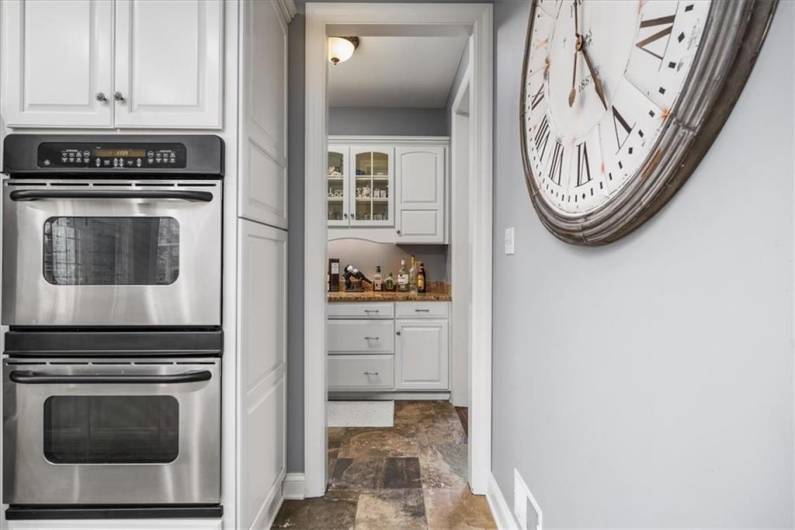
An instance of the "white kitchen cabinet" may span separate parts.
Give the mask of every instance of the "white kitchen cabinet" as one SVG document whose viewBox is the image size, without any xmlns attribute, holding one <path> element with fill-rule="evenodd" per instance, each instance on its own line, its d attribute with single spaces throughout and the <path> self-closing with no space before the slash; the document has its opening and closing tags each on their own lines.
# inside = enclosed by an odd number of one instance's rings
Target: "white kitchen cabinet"
<svg viewBox="0 0 795 530">
<path fill-rule="evenodd" d="M 445 205 L 446 199 L 445 184 L 446 148 L 439 146 L 410 145 L 396 147 L 396 176 L 398 209 L 396 221 L 397 243 L 445 243 Z"/>
<path fill-rule="evenodd" d="M 330 239 L 357 238 L 387 243 L 408 244 L 446 244 L 447 181 L 447 138 L 428 137 L 422 138 L 394 137 L 335 137 L 330 138 L 328 153 L 328 222 Z"/>
<path fill-rule="evenodd" d="M 114 86 L 115 122 L 118 127 L 221 128 L 222 106 L 223 4 L 220 0 L 116 0 L 115 39 L 115 81 Z"/>
<path fill-rule="evenodd" d="M 239 255 L 238 260 L 238 282 L 241 287 L 238 296 L 239 350 L 237 379 L 240 404 L 238 425 L 239 431 L 239 528 L 256 527 L 257 520 L 274 495 L 279 494 L 285 470 L 286 350 L 286 316 L 287 232 L 240 218 L 238 222 Z"/>
<path fill-rule="evenodd" d="M 113 2 L 109 0 L 16 0 L 0 2 L 0 33 L 2 37 L 2 89 L 0 96 L 5 124 L 10 127 L 111 127 L 113 123 L 112 73 L 113 41 Z"/>
<path fill-rule="evenodd" d="M 7 127 L 134 128 L 222 128 L 223 1 L 214 0 L 14 0 L 0 3 L 2 26 L 2 111 Z"/>
<path fill-rule="evenodd" d="M 327 350 L 328 354 L 347 353 L 356 354 L 354 353 L 386 354 L 394 352 L 394 324 L 392 320 L 333 320 L 329 319 L 327 327 Z"/>
<path fill-rule="evenodd" d="M 396 390 L 448 390 L 449 341 L 447 320 L 396 320 L 396 351 L 395 358 Z"/>
</svg>

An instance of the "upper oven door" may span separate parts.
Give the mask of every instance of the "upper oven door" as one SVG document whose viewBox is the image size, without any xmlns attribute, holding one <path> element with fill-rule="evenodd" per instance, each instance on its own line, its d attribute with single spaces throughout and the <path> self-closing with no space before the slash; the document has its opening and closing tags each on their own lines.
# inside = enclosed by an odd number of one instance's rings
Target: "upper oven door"
<svg viewBox="0 0 795 530">
<path fill-rule="evenodd" d="M 3 188 L 3 263 L 2 324 L 17 326 L 218 326 L 221 320 L 221 185 L 219 181 L 130 183 L 62 181 L 47 185 L 7 179 Z"/>
</svg>

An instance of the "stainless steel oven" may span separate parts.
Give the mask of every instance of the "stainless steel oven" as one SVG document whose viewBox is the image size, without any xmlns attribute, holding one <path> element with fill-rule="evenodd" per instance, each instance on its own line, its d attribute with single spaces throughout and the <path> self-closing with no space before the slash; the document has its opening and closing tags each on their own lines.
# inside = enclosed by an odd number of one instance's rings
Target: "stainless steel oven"
<svg viewBox="0 0 795 530">
<path fill-rule="evenodd" d="M 207 327 L 221 325 L 222 180 L 223 169 L 221 140 L 213 136 L 58 136 L 12 135 L 5 139 L 4 171 L 12 176 L 3 183 L 3 250 L 2 323 L 11 326 Z"/>
<path fill-rule="evenodd" d="M 220 504 L 220 358 L 203 358 L 168 361 L 161 359 L 5 359 L 3 368 L 4 464 L 3 503 L 26 506 L 213 504 Z"/>
</svg>

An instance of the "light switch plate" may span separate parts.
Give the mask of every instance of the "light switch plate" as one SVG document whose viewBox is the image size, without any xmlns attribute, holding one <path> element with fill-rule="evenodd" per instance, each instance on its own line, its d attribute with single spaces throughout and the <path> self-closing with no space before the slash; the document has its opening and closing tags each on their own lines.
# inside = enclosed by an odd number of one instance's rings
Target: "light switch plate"
<svg viewBox="0 0 795 530">
<path fill-rule="evenodd" d="M 515 227 L 509 227 L 505 229 L 504 242 L 505 255 L 511 255 L 515 254 Z"/>
</svg>

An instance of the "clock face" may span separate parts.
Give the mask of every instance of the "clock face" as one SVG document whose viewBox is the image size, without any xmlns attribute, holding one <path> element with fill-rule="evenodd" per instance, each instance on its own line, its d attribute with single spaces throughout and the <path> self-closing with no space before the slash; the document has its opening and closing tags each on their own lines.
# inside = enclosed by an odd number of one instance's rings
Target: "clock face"
<svg viewBox="0 0 795 530">
<path fill-rule="evenodd" d="M 712 0 L 538 0 L 532 16 L 523 83 L 523 116 L 525 161 L 539 199 L 560 216 L 580 216 L 599 209 L 616 197 L 627 184 L 641 175 L 640 170 L 651 156 L 662 130 L 682 92 L 700 46 Z"/>
</svg>

